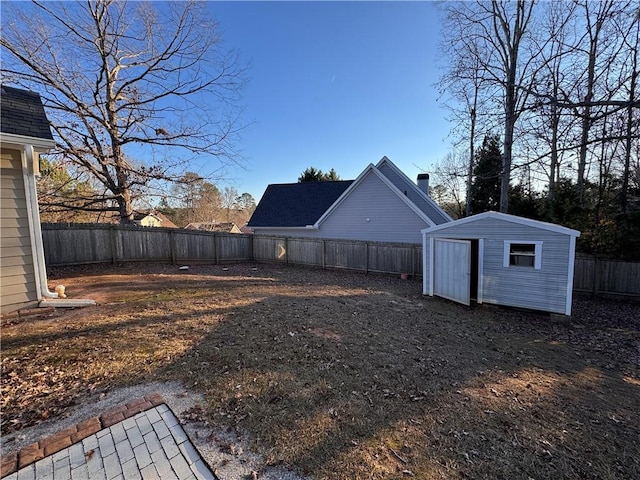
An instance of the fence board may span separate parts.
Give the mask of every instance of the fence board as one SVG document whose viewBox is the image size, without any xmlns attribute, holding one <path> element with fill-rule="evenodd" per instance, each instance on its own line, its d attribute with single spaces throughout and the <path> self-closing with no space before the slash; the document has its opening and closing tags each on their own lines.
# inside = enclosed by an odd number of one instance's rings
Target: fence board
<svg viewBox="0 0 640 480">
<path fill-rule="evenodd" d="M 591 292 L 595 294 L 613 294 L 635 296 L 640 296 L 640 262 L 626 262 L 621 260 L 601 258 L 583 255 L 577 255 L 576 258 L 574 280 L 574 290 Z"/>
</svg>

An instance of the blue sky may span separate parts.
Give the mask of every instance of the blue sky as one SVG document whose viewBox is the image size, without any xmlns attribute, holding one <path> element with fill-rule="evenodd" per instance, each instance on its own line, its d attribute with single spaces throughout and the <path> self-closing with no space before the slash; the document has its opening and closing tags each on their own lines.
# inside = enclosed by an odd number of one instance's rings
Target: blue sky
<svg viewBox="0 0 640 480">
<path fill-rule="evenodd" d="M 226 47 L 238 49 L 243 61 L 251 63 L 248 74 L 250 81 L 245 94 L 245 119 L 251 122 L 239 146 L 246 160 L 246 168 L 229 172 L 229 182 L 241 192 L 250 192 L 258 202 L 269 183 L 294 183 L 302 171 L 310 165 L 328 172 L 333 167 L 343 179 L 353 179 L 370 163 L 375 163 L 385 154 L 413 180 L 420 171 L 427 171 L 450 150 L 448 141 L 449 125 L 445 119 L 446 113 L 437 100 L 437 47 L 439 28 L 437 6 L 430 2 L 210 2 L 210 7 L 219 24 Z"/>
</svg>

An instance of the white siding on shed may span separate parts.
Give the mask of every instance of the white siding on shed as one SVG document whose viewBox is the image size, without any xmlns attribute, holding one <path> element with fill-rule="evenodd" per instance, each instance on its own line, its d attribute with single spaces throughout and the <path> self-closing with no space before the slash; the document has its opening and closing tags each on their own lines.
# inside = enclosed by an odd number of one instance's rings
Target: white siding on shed
<svg viewBox="0 0 640 480">
<path fill-rule="evenodd" d="M 564 314 L 567 310 L 567 298 L 571 299 L 571 293 L 568 289 L 571 260 L 571 243 L 575 236 L 543 228 L 485 216 L 476 220 L 461 222 L 453 222 L 441 229 L 425 233 L 431 238 L 472 239 L 484 239 L 482 257 L 483 264 L 482 285 L 482 302 L 552 312 Z M 525 243 L 540 242 L 541 250 L 540 268 L 516 266 L 504 266 L 505 240 Z M 428 249 L 425 253 L 424 263 L 427 270 L 431 268 Z M 425 291 L 429 291 L 430 275 L 424 275 Z"/>
</svg>

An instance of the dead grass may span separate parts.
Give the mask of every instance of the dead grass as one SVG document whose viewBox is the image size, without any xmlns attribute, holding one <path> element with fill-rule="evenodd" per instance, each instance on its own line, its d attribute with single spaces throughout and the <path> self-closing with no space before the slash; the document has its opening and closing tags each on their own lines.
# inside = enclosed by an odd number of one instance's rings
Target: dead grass
<svg viewBox="0 0 640 480">
<path fill-rule="evenodd" d="M 362 478 L 640 478 L 640 309 L 639 305 L 577 299 L 573 324 L 556 324 L 545 315 L 486 307 L 468 308 L 420 295 L 420 284 L 395 278 L 297 268 L 239 265 L 223 271 L 221 267 L 193 267 L 186 275 L 169 266 L 135 267 L 54 271 L 55 283 L 65 283 L 71 296 L 96 296 L 102 305 L 2 326 L 2 430 L 4 434 L 61 413 L 88 393 L 158 379 L 178 379 L 207 396 L 206 414 L 213 423 L 246 432 L 272 464 L 281 462 L 315 478 L 341 479 Z"/>
</svg>

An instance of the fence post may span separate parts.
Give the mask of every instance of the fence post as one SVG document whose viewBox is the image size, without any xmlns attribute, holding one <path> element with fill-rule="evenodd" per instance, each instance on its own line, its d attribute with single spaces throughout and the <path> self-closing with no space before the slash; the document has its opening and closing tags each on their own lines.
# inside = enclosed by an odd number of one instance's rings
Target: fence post
<svg viewBox="0 0 640 480">
<path fill-rule="evenodd" d="M 369 263 L 369 243 L 367 242 L 365 242 L 365 246 L 364 253 L 365 257 L 364 264 L 364 271 L 365 275 L 368 275 Z"/>
<path fill-rule="evenodd" d="M 109 234 L 111 250 L 112 258 L 112 264 L 117 264 L 117 253 L 116 230 L 116 226 L 112 224 L 109 228 Z"/>
<path fill-rule="evenodd" d="M 323 240 L 321 241 L 322 255 L 322 268 L 323 270 L 326 269 L 326 247 L 325 240 Z"/>
<path fill-rule="evenodd" d="M 594 261 L 594 269 L 593 288 L 592 293 L 593 297 L 598 295 L 600 278 L 600 263 L 597 255 L 594 255 L 593 259 Z"/>
<path fill-rule="evenodd" d="M 415 247 L 411 247 L 411 274 L 412 278 L 415 278 L 415 259 L 416 249 Z"/>
<path fill-rule="evenodd" d="M 215 263 L 216 265 L 219 264 L 219 250 L 218 237 L 217 233 L 214 233 L 214 242 L 213 240 L 214 248 L 214 253 Z"/>
<path fill-rule="evenodd" d="M 288 237 L 284 237 L 285 249 L 285 264 L 288 264 L 289 262 L 289 257 L 288 250 L 289 246 Z"/>
<path fill-rule="evenodd" d="M 169 239 L 170 257 L 171 263 L 172 265 L 176 265 L 176 260 L 175 243 L 175 239 L 173 230 L 169 230 Z"/>
</svg>

